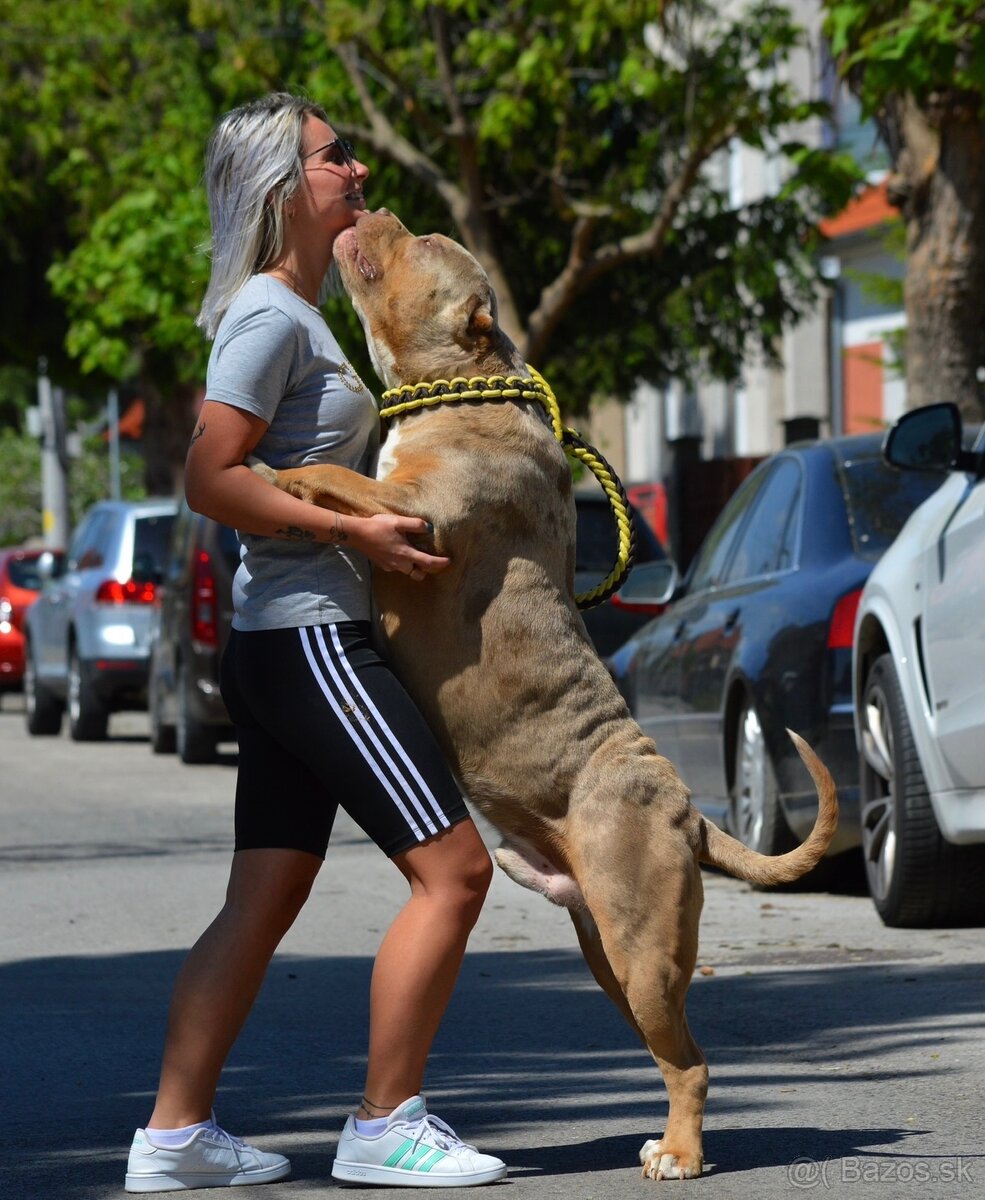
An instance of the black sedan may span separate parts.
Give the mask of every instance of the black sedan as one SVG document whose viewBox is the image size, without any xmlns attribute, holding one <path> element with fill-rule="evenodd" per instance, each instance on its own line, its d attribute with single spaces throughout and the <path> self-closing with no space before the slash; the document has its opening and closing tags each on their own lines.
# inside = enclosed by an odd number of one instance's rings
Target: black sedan
<svg viewBox="0 0 985 1200">
<path fill-rule="evenodd" d="M 668 607 L 609 659 L 610 668 L 642 727 L 678 768 L 700 808 L 750 846 L 767 855 L 782 852 L 807 835 L 816 814 L 816 794 L 786 732 L 787 727 L 805 736 L 828 766 L 838 786 L 842 814 L 831 854 L 859 845 L 858 758 L 854 739 L 851 676 L 851 650 L 855 614 L 864 582 L 913 509 L 941 483 L 944 476 L 897 472 L 882 462 L 880 435 L 863 435 L 793 445 L 762 463 L 741 485 L 710 530 L 682 585 L 669 578 L 667 563 L 638 569 L 623 588 L 623 600 L 670 600 Z"/>
</svg>

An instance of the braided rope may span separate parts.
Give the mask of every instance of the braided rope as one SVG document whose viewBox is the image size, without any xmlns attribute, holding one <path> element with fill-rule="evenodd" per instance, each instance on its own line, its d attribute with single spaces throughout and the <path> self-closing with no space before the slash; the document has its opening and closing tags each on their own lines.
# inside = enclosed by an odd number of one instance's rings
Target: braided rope
<svg viewBox="0 0 985 1200">
<path fill-rule="evenodd" d="M 602 604 L 617 590 L 632 567 L 636 548 L 636 534 L 632 511 L 620 480 L 599 451 L 586 442 L 573 430 L 563 425 L 557 400 L 551 388 L 539 373 L 528 364 L 530 378 L 517 376 L 461 377 L 388 389 L 381 395 L 380 418 L 385 421 L 415 410 L 443 403 L 519 399 L 538 402 L 547 410 L 555 436 L 569 458 L 582 462 L 594 475 L 608 498 L 617 525 L 618 543 L 617 558 L 607 577 L 596 587 L 575 597 L 578 608 L 584 610 Z"/>
</svg>

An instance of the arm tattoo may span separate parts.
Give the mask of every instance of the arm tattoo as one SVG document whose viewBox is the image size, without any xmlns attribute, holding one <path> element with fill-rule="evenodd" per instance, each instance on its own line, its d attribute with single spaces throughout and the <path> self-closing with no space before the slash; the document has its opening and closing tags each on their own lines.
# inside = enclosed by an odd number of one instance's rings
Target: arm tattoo
<svg viewBox="0 0 985 1200">
<path fill-rule="evenodd" d="M 330 540 L 336 542 L 343 542 L 348 540 L 348 536 L 343 527 L 341 514 L 335 513 L 334 528 L 330 536 Z"/>
<path fill-rule="evenodd" d="M 290 540 L 295 540 L 312 541 L 317 537 L 313 531 L 305 529 L 293 525 L 280 528 L 276 530 L 277 536 Z"/>
<path fill-rule="evenodd" d="M 205 432 L 206 424 L 203 420 L 198 426 L 192 436 L 190 444 L 194 444 Z"/>
</svg>

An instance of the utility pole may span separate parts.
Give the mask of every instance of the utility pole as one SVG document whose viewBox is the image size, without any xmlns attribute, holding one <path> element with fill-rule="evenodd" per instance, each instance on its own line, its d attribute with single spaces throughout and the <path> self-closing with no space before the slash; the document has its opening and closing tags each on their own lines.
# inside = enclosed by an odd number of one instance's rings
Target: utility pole
<svg viewBox="0 0 985 1200">
<path fill-rule="evenodd" d="M 116 388 L 109 390 L 107 409 L 110 472 L 110 495 L 112 499 L 121 499 L 121 474 L 119 420 L 119 398 Z"/>
<path fill-rule="evenodd" d="M 41 357 L 38 368 L 38 398 L 40 422 L 42 505 L 42 533 L 45 546 L 55 548 L 65 548 L 68 542 L 69 528 L 67 439 L 65 425 L 64 396 L 61 389 L 53 388 L 47 374 L 47 359 Z"/>
</svg>

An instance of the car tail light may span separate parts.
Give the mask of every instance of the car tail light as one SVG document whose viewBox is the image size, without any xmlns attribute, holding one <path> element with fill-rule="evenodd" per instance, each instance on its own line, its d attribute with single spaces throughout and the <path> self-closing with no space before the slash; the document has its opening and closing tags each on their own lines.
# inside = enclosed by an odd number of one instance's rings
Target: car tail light
<svg viewBox="0 0 985 1200">
<path fill-rule="evenodd" d="M 854 627 L 857 611 L 863 590 L 859 589 L 843 596 L 836 604 L 831 619 L 827 643 L 829 649 L 851 649 L 853 642 Z"/>
<path fill-rule="evenodd" d="M 615 607 L 624 611 L 641 614 L 658 615 L 664 612 L 667 606 L 664 604 L 651 604 L 630 602 L 623 600 L 617 591 L 610 599 L 610 603 Z"/>
<path fill-rule="evenodd" d="M 217 603 L 216 584 L 210 556 L 207 551 L 202 550 L 197 553 L 194 567 L 191 614 L 191 633 L 193 641 L 205 646 L 217 648 L 218 644 Z"/>
<path fill-rule="evenodd" d="M 97 603 L 120 604 L 126 603 L 147 604 L 154 604 L 156 597 L 156 587 L 154 583 L 149 581 L 142 582 L 131 580 L 122 583 L 114 579 L 110 579 L 103 582 L 96 592 L 95 599 Z"/>
</svg>

